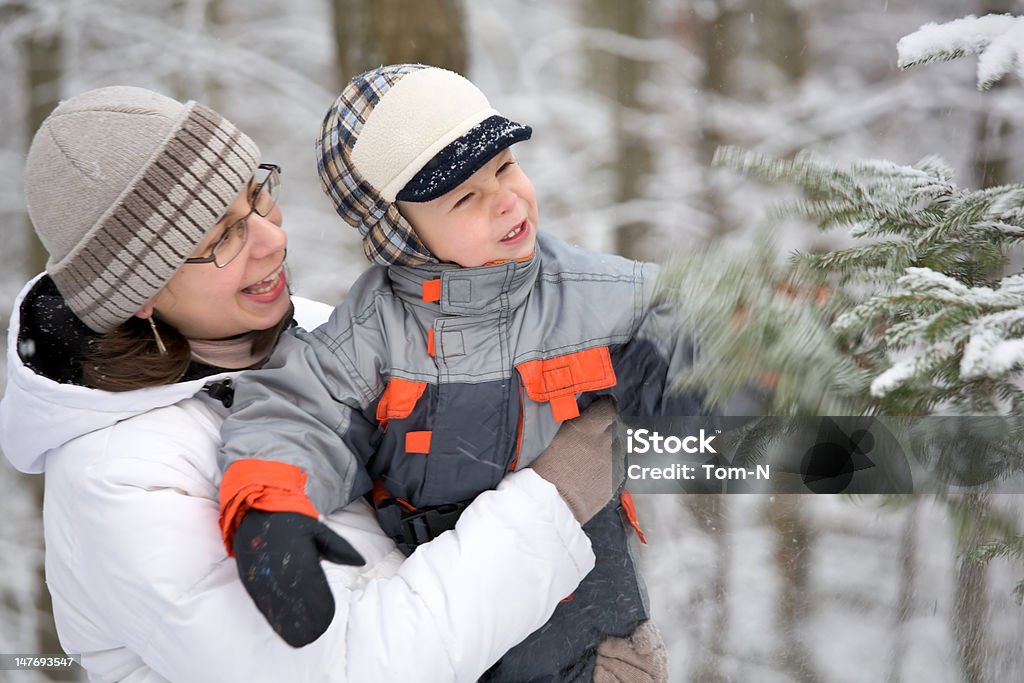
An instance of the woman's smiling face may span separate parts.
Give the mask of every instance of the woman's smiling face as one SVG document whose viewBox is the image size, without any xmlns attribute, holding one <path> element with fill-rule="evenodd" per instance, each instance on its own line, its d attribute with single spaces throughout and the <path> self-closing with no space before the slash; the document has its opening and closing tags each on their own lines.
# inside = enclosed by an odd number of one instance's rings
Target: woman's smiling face
<svg viewBox="0 0 1024 683">
<path fill-rule="evenodd" d="M 139 313 L 141 318 L 154 314 L 161 320 L 173 326 L 186 337 L 196 339 L 217 339 L 273 327 L 290 311 L 290 300 L 284 267 L 287 237 L 281 227 L 282 213 L 277 205 L 264 217 L 251 210 L 251 193 L 254 188 L 251 184 L 240 193 L 224 215 L 206 236 L 193 253 L 193 257 L 207 256 L 229 227 L 241 218 L 246 218 L 247 238 L 238 255 L 220 269 L 213 263 L 185 264 Z"/>
</svg>

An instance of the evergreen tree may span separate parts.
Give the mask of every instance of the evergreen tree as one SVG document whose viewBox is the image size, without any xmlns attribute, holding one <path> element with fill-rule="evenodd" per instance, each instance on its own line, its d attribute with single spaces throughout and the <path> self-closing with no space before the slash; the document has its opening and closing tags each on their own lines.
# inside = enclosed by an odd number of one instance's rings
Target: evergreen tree
<svg viewBox="0 0 1024 683">
<path fill-rule="evenodd" d="M 952 180 L 954 171 L 937 159 L 927 159 L 909 168 L 875 160 L 839 166 L 803 153 L 790 162 L 725 147 L 716 155 L 716 162 L 768 180 L 797 184 L 809 197 L 775 209 L 778 214 L 799 215 L 814 220 L 821 229 L 848 228 L 855 245 L 819 254 L 795 254 L 785 278 L 802 284 L 819 278 L 836 303 L 813 314 L 783 319 L 784 324 L 798 326 L 786 333 L 799 339 L 823 338 L 820 326 L 828 322 L 833 345 L 870 375 L 870 383 L 842 382 L 856 393 L 848 404 L 859 413 L 918 415 L 936 413 L 995 414 L 1024 412 L 1024 393 L 1018 385 L 1024 356 L 1024 274 L 999 277 L 1011 251 L 1024 237 L 1024 186 L 1016 185 L 978 190 L 959 188 Z M 802 364 L 816 363 L 816 355 L 801 347 Z M 753 287 L 748 267 L 745 287 Z M 822 366 L 817 374 L 833 375 Z M 806 302 L 797 309 L 809 312 Z"/>
<path fill-rule="evenodd" d="M 935 156 L 908 167 L 884 161 L 861 161 L 840 165 L 804 152 L 792 160 L 774 159 L 752 151 L 721 148 L 714 162 L 761 179 L 800 188 L 806 198 L 774 207 L 773 216 L 810 218 L 821 230 L 848 229 L 854 245 L 820 254 L 795 253 L 786 269 L 775 268 L 771 240 L 762 237 L 752 250 L 736 256 L 735 247 L 718 245 L 670 262 L 663 277 L 664 293 L 696 330 L 702 349 L 700 361 L 679 386 L 704 390 L 709 404 L 717 404 L 746 387 L 755 387 L 766 396 L 762 409 L 766 414 L 1024 414 L 1024 273 L 1003 274 L 1013 252 L 1024 238 L 1024 184 L 973 190 L 957 186 L 952 168 Z M 992 15 L 965 18 L 941 26 L 930 24 L 900 41 L 900 65 L 905 66 L 980 53 L 979 87 L 988 87 L 1024 60 L 1017 60 L 1024 18 Z"/>
<path fill-rule="evenodd" d="M 1024 272 L 1005 272 L 1024 238 L 1024 184 L 973 190 L 956 185 L 952 168 L 935 156 L 908 167 L 880 160 L 837 164 L 805 152 L 788 161 L 734 148 L 720 148 L 714 163 L 760 179 L 801 189 L 803 198 L 773 207 L 772 216 L 809 218 L 820 230 L 848 229 L 853 245 L 821 253 L 795 253 L 784 268 L 776 267 L 771 240 L 762 236 L 750 250 L 740 251 L 733 245 L 717 245 L 671 260 L 663 271 L 661 297 L 678 310 L 699 341 L 698 362 L 679 382 L 680 388 L 703 390 L 708 404 L 720 407 L 738 395 L 755 393 L 760 400 L 759 412 L 770 415 L 1001 415 L 1002 440 L 983 440 L 965 457 L 995 464 L 1003 476 L 1018 475 L 1024 467 L 1024 382 Z M 1024 17 L 991 16 L 926 26 L 899 42 L 901 67 L 979 54 L 978 85 L 984 90 L 1016 68 L 1024 72 Z M 962 564 L 999 558 L 1024 559 L 1024 540 L 1018 521 L 994 510 L 985 492 L 945 498 L 957 531 Z M 953 439 L 954 458 L 964 463 L 964 439 Z M 937 457 L 945 457 L 943 435 L 935 436 Z M 1023 581 L 1013 591 L 1018 602 L 1024 600 Z M 752 436 L 766 443 L 776 435 L 759 433 Z"/>
</svg>

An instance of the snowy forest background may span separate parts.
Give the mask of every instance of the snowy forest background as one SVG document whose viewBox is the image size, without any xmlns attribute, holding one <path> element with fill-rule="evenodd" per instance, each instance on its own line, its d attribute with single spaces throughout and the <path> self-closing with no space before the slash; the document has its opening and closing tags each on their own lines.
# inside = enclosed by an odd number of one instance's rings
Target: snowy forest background
<svg viewBox="0 0 1024 683">
<path fill-rule="evenodd" d="M 957 169 L 960 186 L 981 187 L 1023 180 L 1024 88 L 1016 76 L 981 94 L 974 88 L 974 59 L 897 71 L 896 42 L 923 24 L 994 12 L 1024 13 L 1021 0 L 290 0 L 0 0 L 0 209 L 0 323 L 4 330 L 13 296 L 44 260 L 28 226 L 21 193 L 21 166 L 32 132 L 60 98 L 102 85 L 133 84 L 206 103 L 232 119 L 259 143 L 266 159 L 284 166 L 284 210 L 293 282 L 298 294 L 336 302 L 365 265 L 354 231 L 341 223 L 317 187 L 312 144 L 320 119 L 344 81 L 362 69 L 385 62 L 423 61 L 457 69 L 476 81 L 503 113 L 534 126 L 534 139 L 516 151 L 538 190 L 542 227 L 587 247 L 652 260 L 713 240 L 749 241 L 769 202 L 787 189 L 762 185 L 709 165 L 716 147 L 727 143 L 787 158 L 806 148 L 840 161 L 876 157 L 907 164 L 937 153 Z M 1004 558 L 983 561 L 966 550 L 985 536 L 984 526 L 966 524 L 936 497 L 754 496 L 637 496 L 649 544 L 641 549 L 654 613 L 669 646 L 674 681 L 1024 681 L 1024 610 L 1012 598 L 1024 568 Z M 21 476 L 0 461 L 0 653 L 58 652 L 41 573 L 40 479 Z M 788 220 L 775 228 L 780 263 L 790 249 L 823 250 L 841 245 L 842 233 L 824 235 L 808 224 Z M 985 510 L 1021 519 L 1022 501 L 1011 495 L 988 498 Z M 58 673 L 0 672 L 0 681 L 55 681 Z"/>
</svg>

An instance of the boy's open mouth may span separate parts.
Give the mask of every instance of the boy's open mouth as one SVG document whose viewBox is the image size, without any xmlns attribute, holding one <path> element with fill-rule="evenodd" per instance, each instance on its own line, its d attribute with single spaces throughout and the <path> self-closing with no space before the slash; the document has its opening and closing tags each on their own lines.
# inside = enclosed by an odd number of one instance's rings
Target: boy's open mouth
<svg viewBox="0 0 1024 683">
<path fill-rule="evenodd" d="M 525 219 L 521 222 L 502 238 L 501 242 L 511 241 L 518 237 L 527 227 L 527 222 Z"/>
</svg>

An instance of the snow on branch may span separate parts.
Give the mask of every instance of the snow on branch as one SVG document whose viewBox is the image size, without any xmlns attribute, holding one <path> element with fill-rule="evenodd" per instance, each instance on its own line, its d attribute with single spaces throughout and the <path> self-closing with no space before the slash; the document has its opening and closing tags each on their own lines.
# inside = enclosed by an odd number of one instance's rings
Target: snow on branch
<svg viewBox="0 0 1024 683">
<path fill-rule="evenodd" d="M 804 189 L 806 198 L 778 206 L 778 217 L 809 217 L 822 231 L 845 226 L 855 240 L 853 245 L 823 252 L 795 253 L 790 263 L 795 272 L 820 277 L 832 301 L 843 303 L 830 310 L 830 331 L 838 348 L 870 376 L 865 393 L 851 402 L 864 411 L 885 414 L 929 414 L 937 411 L 987 414 L 1024 413 L 1024 273 L 1017 272 L 997 280 L 992 279 L 1010 265 L 1011 250 L 1021 244 L 1024 233 L 1024 185 L 1017 184 L 971 190 L 956 186 L 950 166 L 933 156 L 909 167 L 872 159 L 840 164 L 802 152 L 791 159 L 779 159 L 757 152 L 720 147 L 713 163 L 755 177 Z M 778 364 L 779 386 L 786 379 L 793 366 Z M 765 342 L 752 338 L 740 349 L 749 355 L 749 348 Z M 802 376 L 826 377 L 830 371 L 811 371 Z"/>
<path fill-rule="evenodd" d="M 1013 70 L 1024 78 L 1024 62 L 1021 58 L 1021 52 L 1024 48 L 1024 17 L 992 14 L 980 17 L 971 15 L 943 24 L 929 23 L 901 39 L 897 44 L 898 68 L 905 69 L 919 64 L 952 60 L 964 56 L 978 54 L 977 81 L 979 90 L 986 90 Z"/>
</svg>

